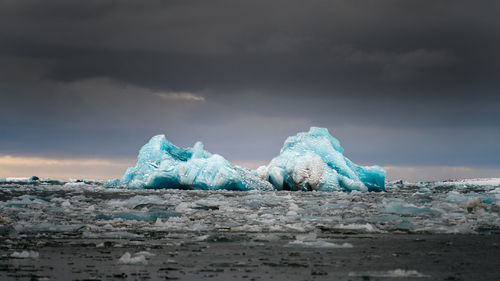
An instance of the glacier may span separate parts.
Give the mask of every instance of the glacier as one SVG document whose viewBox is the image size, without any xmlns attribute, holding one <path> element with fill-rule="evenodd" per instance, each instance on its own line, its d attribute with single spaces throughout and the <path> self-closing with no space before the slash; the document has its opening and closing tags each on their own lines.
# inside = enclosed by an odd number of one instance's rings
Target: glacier
<svg viewBox="0 0 500 281">
<path fill-rule="evenodd" d="M 309 132 L 303 132 L 287 138 L 278 156 L 273 159 L 268 166 L 261 166 L 256 170 L 260 177 L 269 181 L 277 190 L 295 190 L 344 191 L 384 191 L 385 178 L 386 172 L 381 166 L 364 167 L 355 164 L 343 155 L 343 149 L 337 139 L 330 135 L 329 131 L 325 128 L 311 127 Z"/>
<path fill-rule="evenodd" d="M 252 170 L 232 164 L 221 156 L 217 154 L 213 154 L 205 150 L 201 142 L 196 142 L 193 147 L 183 148 L 177 147 L 166 139 L 165 135 L 156 135 L 145 145 L 140 150 L 136 166 L 128 168 L 121 180 L 108 182 L 108 187 L 123 186 L 135 189 L 152 188 L 215 190 L 223 189 L 228 190 L 254 190 L 351 191 L 384 191 L 385 175 L 385 170 L 379 166 L 364 167 L 355 164 L 343 155 L 343 149 L 337 139 L 330 135 L 326 128 L 311 127 L 309 131 L 287 138 L 279 155 L 273 159 L 267 166 L 261 166 L 256 170 Z"/>
<path fill-rule="evenodd" d="M 212 154 L 204 149 L 202 142 L 196 142 L 193 147 L 185 148 L 181 148 L 174 145 L 166 139 L 165 135 L 158 135 L 151 138 L 151 140 L 140 149 L 136 166 L 128 168 L 120 182 L 110 182 L 109 186 L 118 185 L 123 185 L 134 189 L 149 188 L 192 189 L 209 190 L 216 190 L 220 189 L 233 190 L 273 190 L 273 186 L 268 182 L 255 175 L 251 170 L 241 167 L 233 165 L 221 156 L 217 154 Z"/>
</svg>

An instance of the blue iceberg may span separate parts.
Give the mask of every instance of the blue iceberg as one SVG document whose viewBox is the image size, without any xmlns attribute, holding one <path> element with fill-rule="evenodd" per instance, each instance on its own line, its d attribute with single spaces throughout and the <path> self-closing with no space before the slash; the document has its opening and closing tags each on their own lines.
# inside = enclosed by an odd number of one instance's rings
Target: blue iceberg
<svg viewBox="0 0 500 281">
<path fill-rule="evenodd" d="M 161 188 L 215 190 L 223 189 L 228 190 L 280 190 L 357 191 L 384 191 L 385 170 L 379 166 L 365 167 L 356 165 L 343 155 L 343 149 L 340 145 L 339 141 L 330 135 L 327 129 L 312 127 L 308 133 L 300 133 L 287 139 L 279 155 L 272 160 L 268 166 L 263 166 L 254 171 L 241 167 L 232 164 L 221 156 L 204 150 L 202 142 L 197 142 L 193 147 L 181 148 L 174 145 L 167 140 L 164 135 L 156 135 L 145 145 L 140 150 L 136 166 L 128 168 L 122 179 L 108 182 L 107 186 L 125 186 L 138 189 L 145 188 Z"/>
<path fill-rule="evenodd" d="M 204 149 L 202 143 L 198 142 L 191 148 L 181 148 L 174 145 L 167 140 L 164 135 L 158 135 L 151 138 L 149 142 L 141 148 L 136 166 L 128 168 L 125 174 L 119 184 L 132 188 L 161 188 L 215 190 L 221 189 L 232 190 L 249 190 L 253 189 L 262 190 L 273 190 L 273 186 L 268 182 L 256 176 L 254 172 L 248 169 L 233 165 L 221 156 L 216 154 L 212 154 Z M 116 185 L 115 182 L 110 185 Z"/>
<path fill-rule="evenodd" d="M 268 166 L 262 166 L 257 169 L 257 174 L 262 178 L 269 181 L 277 190 L 307 190 L 330 191 L 384 191 L 385 176 L 386 174 L 385 170 L 379 166 L 364 167 L 355 164 L 343 155 L 343 149 L 338 140 L 330 135 L 326 128 L 311 127 L 308 133 L 299 133 L 295 136 L 287 138 L 279 155 L 273 159 Z"/>
</svg>

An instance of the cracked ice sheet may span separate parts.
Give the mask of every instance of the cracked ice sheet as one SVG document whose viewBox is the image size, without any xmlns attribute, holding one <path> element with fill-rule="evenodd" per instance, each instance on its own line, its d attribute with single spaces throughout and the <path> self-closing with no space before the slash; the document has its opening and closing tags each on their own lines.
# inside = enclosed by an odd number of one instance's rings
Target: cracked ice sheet
<svg viewBox="0 0 500 281">
<path fill-rule="evenodd" d="M 193 233 L 193 237 L 221 231 L 253 233 L 307 233 L 317 231 L 327 231 L 338 233 L 468 233 L 498 232 L 500 228 L 500 188 L 493 185 L 456 186 L 442 183 L 387 183 L 388 191 L 379 193 L 345 192 L 231 191 L 143 190 L 130 190 L 114 188 L 104 188 L 97 183 L 68 186 L 61 184 L 28 183 L 24 184 L 0 184 L 0 232 L 15 235 L 35 235 L 40 233 L 55 237 L 63 235 L 92 238 L 121 237 L 142 237 L 149 235 L 160 235 L 164 232 Z"/>
</svg>

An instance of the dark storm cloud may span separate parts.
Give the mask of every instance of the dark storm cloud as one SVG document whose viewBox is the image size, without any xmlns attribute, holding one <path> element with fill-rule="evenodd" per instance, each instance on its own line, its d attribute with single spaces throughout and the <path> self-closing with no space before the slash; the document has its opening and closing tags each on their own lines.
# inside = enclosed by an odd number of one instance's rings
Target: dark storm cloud
<svg viewBox="0 0 500 281">
<path fill-rule="evenodd" d="M 329 127 L 342 142 L 349 156 L 358 162 L 397 165 L 499 165 L 500 115 L 500 79 L 500 21 L 497 15 L 500 5 L 497 1 L 245 1 L 59 1 L 0 1 L 0 123 L 3 133 L 0 139 L 0 153 L 8 153 L 109 156 L 134 156 L 137 148 L 153 134 L 166 133 L 169 139 L 182 145 L 190 145 L 197 139 L 204 141 L 208 149 L 233 159 L 266 160 L 277 153 L 285 137 L 314 125 Z"/>
</svg>

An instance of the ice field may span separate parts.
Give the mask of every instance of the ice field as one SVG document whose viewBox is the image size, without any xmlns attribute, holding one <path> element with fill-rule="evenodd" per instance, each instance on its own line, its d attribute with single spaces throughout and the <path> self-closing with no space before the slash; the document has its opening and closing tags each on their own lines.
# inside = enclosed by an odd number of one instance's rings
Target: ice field
<svg viewBox="0 0 500 281">
<path fill-rule="evenodd" d="M 68 182 L 21 179 L 4 179 L 0 184 L 0 280 L 7 280 L 243 280 L 385 280 L 494 280 L 500 277 L 497 262 L 500 251 L 500 187 L 496 179 L 468 181 L 420 183 L 388 182 L 385 192 L 251 191 L 108 188 L 101 182 Z"/>
<path fill-rule="evenodd" d="M 255 191 L 144 189 L 108 188 L 99 182 L 13 181 L 0 183 L 0 213 L 3 219 L 0 230 L 4 235 L 28 235 L 44 233 L 49 236 L 67 233 L 85 238 L 126 237 L 139 237 L 156 232 L 207 233 L 213 231 L 223 231 L 257 233 L 307 233 L 317 231 L 329 231 L 345 233 L 471 233 L 498 232 L 500 228 L 500 187 L 495 179 L 477 184 L 471 181 L 415 183 L 395 182 L 386 183 L 386 192 L 321 192 L 263 191 Z"/>
<path fill-rule="evenodd" d="M 500 251 L 500 179 L 483 179 L 437 182 L 423 182 L 385 181 L 385 170 L 378 166 L 359 166 L 345 157 L 339 142 L 325 129 L 312 127 L 309 132 L 300 133 L 287 139 L 278 155 L 265 166 L 252 170 L 234 165 L 219 155 L 207 152 L 199 141 L 193 147 L 181 148 L 172 144 L 162 135 L 155 136 L 140 150 L 136 166 L 128 169 L 122 178 L 108 181 L 90 180 L 73 180 L 65 181 L 37 178 L 0 178 L 0 280 L 207 280 L 312 280 L 381 280 L 390 279 L 421 280 L 494 280 L 500 278 L 497 262 Z"/>
</svg>

